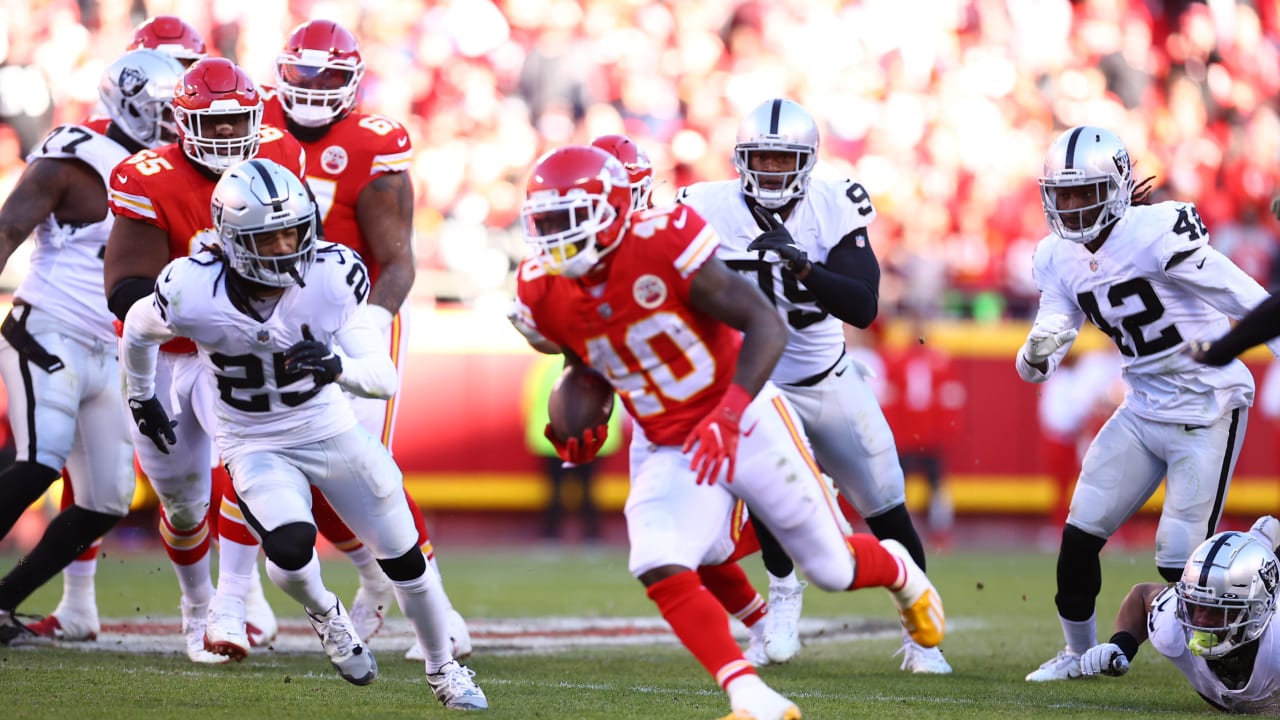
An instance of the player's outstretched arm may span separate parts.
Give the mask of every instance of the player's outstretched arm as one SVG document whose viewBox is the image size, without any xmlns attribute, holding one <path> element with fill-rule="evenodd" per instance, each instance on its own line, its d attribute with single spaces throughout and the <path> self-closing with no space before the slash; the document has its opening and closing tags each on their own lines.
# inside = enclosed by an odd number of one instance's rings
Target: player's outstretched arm
<svg viewBox="0 0 1280 720">
<path fill-rule="evenodd" d="M 710 258 L 696 273 L 690 287 L 690 300 L 694 308 L 734 328 L 743 332 L 743 342 L 739 356 L 734 382 L 754 397 L 764 385 L 786 346 L 788 335 L 787 327 L 762 293 L 754 286 L 731 270 L 720 259 Z"/>
<path fill-rule="evenodd" d="M 1280 336 L 1280 295 L 1275 295 L 1264 301 L 1241 319 L 1227 334 L 1213 342 L 1193 342 L 1190 348 L 1191 355 L 1199 361 L 1209 365 L 1220 366 L 1225 365 L 1250 348 Z"/>
<path fill-rule="evenodd" d="M 1081 658 L 1081 670 L 1085 676 L 1098 675 L 1119 676 L 1126 673 L 1141 644 L 1148 639 L 1147 621 L 1152 602 L 1168 585 L 1157 583 L 1141 583 L 1133 587 L 1122 602 L 1115 621 L 1115 632 L 1108 641 L 1090 648 Z"/>
</svg>

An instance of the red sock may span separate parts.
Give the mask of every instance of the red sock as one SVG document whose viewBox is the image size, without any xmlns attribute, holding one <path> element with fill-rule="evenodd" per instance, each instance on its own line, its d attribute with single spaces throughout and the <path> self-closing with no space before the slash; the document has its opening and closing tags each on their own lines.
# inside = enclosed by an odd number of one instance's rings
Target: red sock
<svg viewBox="0 0 1280 720">
<path fill-rule="evenodd" d="M 755 674 L 754 668 L 746 661 L 731 634 L 722 609 L 715 599 L 700 582 L 697 574 L 690 569 L 662 580 L 647 588 L 647 593 L 683 644 L 723 688 L 732 680 L 747 674 Z"/>
<path fill-rule="evenodd" d="M 886 550 L 872 534 L 853 534 L 846 538 L 855 560 L 855 574 L 854 581 L 849 589 L 853 590 L 869 587 L 885 587 L 892 591 L 900 588 L 905 579 L 906 572 L 900 560 Z"/>
<path fill-rule="evenodd" d="M 205 557 L 208 553 L 211 539 L 207 527 L 207 518 L 203 519 L 194 527 L 185 531 L 174 528 L 170 523 L 166 513 L 161 506 L 160 515 L 160 532 L 165 549 L 170 559 L 174 564 L 183 565 L 193 564 Z"/>
<path fill-rule="evenodd" d="M 730 562 L 719 565 L 711 565 L 699 567 L 698 574 L 703 584 L 719 602 L 727 612 L 743 622 L 747 627 L 751 627 L 766 615 L 767 604 L 751 584 L 745 572 L 737 562 Z"/>
<path fill-rule="evenodd" d="M 238 498 L 232 486 L 228 483 L 216 509 L 211 508 L 210 517 L 218 516 L 217 525 L 218 537 L 241 545 L 254 546 L 259 544 L 258 540 L 246 523 Z"/>
</svg>

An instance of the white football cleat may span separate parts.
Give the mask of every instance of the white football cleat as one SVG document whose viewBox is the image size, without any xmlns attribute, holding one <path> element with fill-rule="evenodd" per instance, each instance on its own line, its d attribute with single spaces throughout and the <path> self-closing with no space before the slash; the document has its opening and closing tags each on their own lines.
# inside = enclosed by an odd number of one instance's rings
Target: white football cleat
<svg viewBox="0 0 1280 720">
<path fill-rule="evenodd" d="M 181 602 L 182 628 L 186 650 L 189 660 L 199 664 L 222 664 L 231 662 L 232 658 L 210 652 L 205 649 L 205 635 L 208 604 L 189 604 L 184 597 Z"/>
<path fill-rule="evenodd" d="M 247 656 L 250 649 L 250 642 L 246 627 L 244 601 L 237 598 L 224 597 L 220 598 L 216 596 L 209 604 L 204 637 L 204 648 L 210 652 L 238 661 Z"/>
<path fill-rule="evenodd" d="M 27 625 L 27 629 L 40 636 L 61 641 L 91 641 L 96 640 L 101 628 L 96 607 L 82 609 L 76 608 L 60 603 L 54 611 L 42 619 Z"/>
<path fill-rule="evenodd" d="M 750 688 L 735 692 L 732 712 L 721 720 L 801 720 L 802 716 L 799 707 L 761 681 L 757 681 Z"/>
<path fill-rule="evenodd" d="M 781 664 L 789 662 L 799 654 L 801 647 L 798 625 L 802 610 L 804 589 L 809 583 L 802 581 L 793 589 L 782 590 L 771 587 L 768 603 L 768 611 L 763 620 L 765 624 L 763 639 L 763 649 L 771 662 Z"/>
<path fill-rule="evenodd" d="M 903 587 L 891 593 L 898 605 L 900 618 L 904 628 L 913 641 L 926 648 L 936 647 L 941 643 L 945 634 L 945 614 L 941 599 L 935 588 L 923 570 L 915 563 L 907 549 L 898 541 L 883 538 L 880 542 L 883 548 L 900 559 L 904 567 L 906 576 Z"/>
<path fill-rule="evenodd" d="M 260 576 L 255 574 L 255 582 L 251 582 L 249 592 L 244 601 L 246 633 L 252 647 L 265 647 L 275 640 L 278 634 L 278 623 L 275 615 L 265 596 L 261 582 Z"/>
<path fill-rule="evenodd" d="M 487 699 L 483 692 L 473 680 L 475 672 L 454 660 L 445 665 L 437 673 L 425 675 L 435 696 L 446 708 L 468 710 L 482 710 L 488 708 Z"/>
<path fill-rule="evenodd" d="M 360 637 L 366 639 L 374 637 L 382 627 L 386 614 L 394 600 L 393 585 L 389 579 L 384 576 L 381 580 L 366 582 L 362 581 L 353 601 L 350 616 Z"/>
<path fill-rule="evenodd" d="M 307 608 L 306 612 L 313 628 L 320 639 L 324 650 L 338 674 L 350 683 L 357 685 L 367 685 L 377 677 L 377 667 L 375 658 L 369 649 L 361 640 L 350 618 L 339 599 L 332 608 L 325 612 L 317 614 Z"/>
<path fill-rule="evenodd" d="M 904 639 L 903 647 L 899 650 L 905 656 L 899 669 L 917 674 L 930 674 L 939 675 L 952 673 L 952 669 L 938 647 L 926 648 L 914 642 L 909 637 Z"/>
<path fill-rule="evenodd" d="M 1068 648 L 1064 648 L 1055 656 L 1041 665 L 1038 669 L 1027 675 L 1025 680 L 1029 682 L 1045 682 L 1083 678 L 1080 662 L 1081 656 L 1072 652 Z"/>
</svg>

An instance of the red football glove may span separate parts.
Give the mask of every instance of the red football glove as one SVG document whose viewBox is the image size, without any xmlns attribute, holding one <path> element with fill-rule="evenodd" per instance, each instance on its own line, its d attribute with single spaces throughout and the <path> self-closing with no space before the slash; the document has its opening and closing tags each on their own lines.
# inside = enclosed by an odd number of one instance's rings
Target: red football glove
<svg viewBox="0 0 1280 720">
<path fill-rule="evenodd" d="M 585 430 L 580 438 L 574 437 L 564 441 L 559 440 L 549 422 L 544 429 L 544 435 L 554 446 L 559 457 L 566 462 L 576 465 L 586 464 L 593 460 L 607 439 L 608 431 L 607 425 L 602 424 L 593 429 Z"/>
<path fill-rule="evenodd" d="M 728 389 L 720 406 L 707 415 L 691 432 L 685 441 L 681 451 L 686 453 L 697 444 L 697 449 L 691 461 L 691 468 L 698 472 L 697 484 L 714 484 L 721 468 L 727 462 L 725 483 L 732 482 L 739 436 L 739 427 L 742 414 L 753 398 L 740 385 L 732 384 Z"/>
</svg>

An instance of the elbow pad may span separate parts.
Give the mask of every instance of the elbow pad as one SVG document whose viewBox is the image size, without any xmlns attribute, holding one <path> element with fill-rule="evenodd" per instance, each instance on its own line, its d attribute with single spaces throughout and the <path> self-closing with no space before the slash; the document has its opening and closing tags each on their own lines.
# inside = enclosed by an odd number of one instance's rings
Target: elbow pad
<svg viewBox="0 0 1280 720">
<path fill-rule="evenodd" d="M 155 287 L 155 279 L 134 276 L 122 279 L 113 287 L 108 295 L 108 308 L 119 320 L 123 322 L 130 308 L 140 299 L 152 293 Z"/>
</svg>

